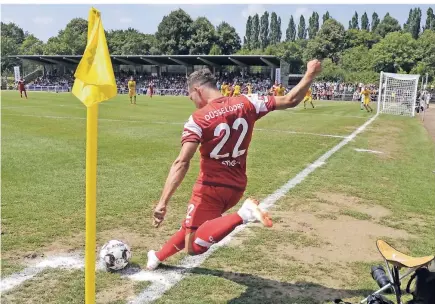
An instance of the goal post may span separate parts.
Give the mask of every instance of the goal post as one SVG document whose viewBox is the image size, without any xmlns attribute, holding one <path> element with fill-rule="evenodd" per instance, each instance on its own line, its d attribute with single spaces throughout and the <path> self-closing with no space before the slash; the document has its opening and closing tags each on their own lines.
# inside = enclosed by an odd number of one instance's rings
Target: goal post
<svg viewBox="0 0 435 304">
<path fill-rule="evenodd" d="M 416 99 L 417 97 L 418 83 L 420 75 L 387 73 L 381 72 L 379 86 L 379 90 L 377 106 L 377 112 L 380 113 L 398 115 L 411 116 L 415 116 Z"/>
</svg>

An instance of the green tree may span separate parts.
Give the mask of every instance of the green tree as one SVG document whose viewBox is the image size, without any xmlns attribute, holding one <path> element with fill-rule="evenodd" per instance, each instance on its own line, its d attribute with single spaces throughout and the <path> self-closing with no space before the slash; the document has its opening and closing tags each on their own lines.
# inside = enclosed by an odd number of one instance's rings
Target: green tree
<svg viewBox="0 0 435 304">
<path fill-rule="evenodd" d="M 375 32 L 376 29 L 380 22 L 380 20 L 378 15 L 375 11 L 372 15 L 371 31 L 374 32 Z"/>
<path fill-rule="evenodd" d="M 388 33 L 396 32 L 401 30 L 401 27 L 398 21 L 387 13 L 379 24 L 375 29 L 375 33 L 379 34 L 381 37 L 385 37 Z"/>
<path fill-rule="evenodd" d="M 313 39 L 317 34 L 317 33 L 319 30 L 319 16 L 317 12 L 313 12 L 311 17 L 309 19 L 308 35 L 309 39 Z"/>
<path fill-rule="evenodd" d="M 392 32 L 385 36 L 380 42 L 374 45 L 370 52 L 373 57 L 373 67 L 376 72 L 382 72 L 380 71 L 396 73 L 400 71 L 410 72 L 414 65 L 417 57 L 416 51 L 418 44 L 412 37 L 410 33 Z"/>
<path fill-rule="evenodd" d="M 325 23 L 326 21 L 327 20 L 331 18 L 328 10 L 322 17 L 322 22 Z"/>
<path fill-rule="evenodd" d="M 191 27 L 193 22 L 190 16 L 182 9 L 177 10 L 173 11 L 168 15 L 164 16 L 162 20 L 158 26 L 158 29 L 155 35 L 159 44 L 159 48 L 162 54 L 174 55 L 177 54 L 189 54 L 188 40 L 190 39 L 192 32 Z"/>
<path fill-rule="evenodd" d="M 303 54 L 302 48 L 297 42 L 287 41 L 289 42 L 284 42 L 278 45 L 276 53 L 274 54 L 285 61 L 289 63 L 290 67 L 290 73 L 298 74 L 301 73 L 304 67 Z"/>
<path fill-rule="evenodd" d="M 281 27 L 282 25 L 281 21 L 281 17 L 278 17 L 278 42 L 281 42 L 282 38 L 282 31 Z"/>
<path fill-rule="evenodd" d="M 426 21 L 424 29 L 433 30 L 435 31 L 435 15 L 432 8 L 430 6 L 427 11 L 427 14 Z"/>
<path fill-rule="evenodd" d="M 260 45 L 261 49 L 265 49 L 269 44 L 269 13 L 266 11 L 265 11 L 261 18 L 260 23 Z"/>
<path fill-rule="evenodd" d="M 234 27 L 225 22 L 218 25 L 216 32 L 217 40 L 216 44 L 220 47 L 222 54 L 229 55 L 237 52 L 241 47 L 241 40 Z"/>
<path fill-rule="evenodd" d="M 271 13 L 270 29 L 269 36 L 269 41 L 271 45 L 276 44 L 280 42 L 279 33 L 278 17 L 276 13 L 274 12 Z"/>
<path fill-rule="evenodd" d="M 345 72 L 334 62 L 329 58 L 328 58 L 323 61 L 322 66 L 322 70 L 321 74 L 317 77 L 319 80 L 328 81 L 334 81 L 339 80 L 344 81 L 345 79 Z"/>
<path fill-rule="evenodd" d="M 343 70 L 351 72 L 368 71 L 372 70 L 373 58 L 373 54 L 368 52 L 370 51 L 366 46 L 361 45 L 348 49 L 344 51 L 340 60 L 340 65 Z"/>
<path fill-rule="evenodd" d="M 14 23 L 10 23 L 6 24 L 1 22 L 1 69 L 2 72 L 6 70 L 12 70 L 13 66 L 20 64 L 20 61 L 14 58 L 9 58 L 10 55 L 15 55 L 19 54 L 20 50 L 20 46 L 23 42 L 25 38 L 24 31 Z"/>
<path fill-rule="evenodd" d="M 364 46 L 370 49 L 373 45 L 380 41 L 381 37 L 378 35 L 371 32 L 355 30 L 356 29 L 351 29 L 346 31 L 345 36 L 345 40 L 344 47 L 345 49 L 349 48 L 353 48 L 359 46 Z"/>
<path fill-rule="evenodd" d="M 244 47 L 248 49 L 248 50 L 251 49 L 252 43 L 251 36 L 252 38 L 252 18 L 250 15 L 247 20 L 246 27 L 245 35 L 244 40 Z"/>
<path fill-rule="evenodd" d="M 222 51 L 220 47 L 216 44 L 215 44 L 211 47 L 209 55 L 222 55 Z"/>
<path fill-rule="evenodd" d="M 306 39 L 306 33 L 307 35 L 305 19 L 303 15 L 301 15 L 298 27 L 298 39 Z"/>
<path fill-rule="evenodd" d="M 133 28 L 129 28 L 126 30 L 114 30 L 110 31 L 106 34 L 109 50 L 111 54 L 116 55 L 127 55 L 144 54 L 144 55 L 152 53 L 152 49 L 157 47 L 157 41 L 153 35 L 144 34 Z"/>
<path fill-rule="evenodd" d="M 25 34 L 22 28 L 21 28 L 17 25 L 14 23 L 5 23 L 1 22 L 1 37 L 7 37 L 13 39 L 17 44 L 21 44 L 24 40 L 25 38 Z"/>
<path fill-rule="evenodd" d="M 32 34 L 28 35 L 27 35 L 25 39 L 19 48 L 19 52 L 20 54 L 33 55 L 42 55 L 44 52 L 44 43 Z"/>
<path fill-rule="evenodd" d="M 330 58 L 334 63 L 338 62 L 341 53 L 344 47 L 345 43 L 345 30 L 343 25 L 334 19 L 330 18 L 322 26 L 319 31 L 315 39 L 309 41 L 307 46 L 305 58 L 317 58 L 321 59 L 326 58 Z"/>
<path fill-rule="evenodd" d="M 260 22 L 259 15 L 257 14 L 255 14 L 252 21 L 252 26 L 251 43 L 252 41 L 251 49 L 255 49 L 260 47 Z"/>
<path fill-rule="evenodd" d="M 368 16 L 366 12 L 365 11 L 361 18 L 361 30 L 371 31 L 370 30 L 370 28 Z"/>
<path fill-rule="evenodd" d="M 411 73 L 415 73 L 422 74 L 428 73 L 431 78 L 435 77 L 435 69 L 433 68 L 435 65 L 435 31 L 427 29 L 421 34 L 418 40 L 417 47 L 415 54 L 416 56 L 416 60 L 420 62 L 412 69 Z"/>
<path fill-rule="evenodd" d="M 57 36 L 49 38 L 44 48 L 44 55 L 71 55 L 71 50 L 67 44 L 58 37 Z"/>
<path fill-rule="evenodd" d="M 216 38 L 215 29 L 214 27 L 208 19 L 204 17 L 199 17 L 193 22 L 192 27 L 192 34 L 191 38 L 188 42 L 189 52 L 191 54 L 196 54 L 205 55 L 209 54 L 211 47 L 214 42 Z"/>
<path fill-rule="evenodd" d="M 415 39 L 419 38 L 418 37 L 420 32 L 421 18 L 422 13 L 420 8 L 416 8 L 414 9 L 410 9 L 409 15 L 407 21 L 404 25 L 403 28 L 405 32 L 407 32 L 411 33 L 412 37 Z"/>
<path fill-rule="evenodd" d="M 352 16 L 351 25 L 352 27 L 350 28 L 355 29 L 359 29 L 359 25 L 358 23 L 359 17 L 358 19 L 358 14 L 355 10 L 355 13 L 353 17 Z"/>
<path fill-rule="evenodd" d="M 79 55 L 83 54 L 86 47 L 87 39 L 88 21 L 82 18 L 74 18 L 67 24 L 65 30 L 59 32 L 58 36 L 61 41 L 67 45 L 69 49 L 69 53 L 73 55 Z"/>
<path fill-rule="evenodd" d="M 296 26 L 294 21 L 293 16 L 291 16 L 289 22 L 286 32 L 286 41 L 295 41 L 296 37 Z"/>
</svg>

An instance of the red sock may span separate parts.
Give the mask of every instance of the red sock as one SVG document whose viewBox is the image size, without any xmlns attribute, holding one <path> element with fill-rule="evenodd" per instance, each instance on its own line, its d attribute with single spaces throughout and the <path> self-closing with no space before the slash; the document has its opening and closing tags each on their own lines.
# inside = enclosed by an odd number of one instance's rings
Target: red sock
<svg viewBox="0 0 435 304">
<path fill-rule="evenodd" d="M 183 227 L 173 235 L 163 246 L 156 254 L 157 258 L 161 261 L 165 260 L 171 256 L 184 249 L 185 245 L 185 239 L 186 229 Z"/>
<path fill-rule="evenodd" d="M 201 225 L 197 230 L 194 237 L 193 241 L 192 248 L 196 254 L 200 254 L 206 252 L 211 245 L 220 241 L 237 227 L 243 223 L 242 218 L 236 213 L 227 215 L 206 222 Z"/>
</svg>

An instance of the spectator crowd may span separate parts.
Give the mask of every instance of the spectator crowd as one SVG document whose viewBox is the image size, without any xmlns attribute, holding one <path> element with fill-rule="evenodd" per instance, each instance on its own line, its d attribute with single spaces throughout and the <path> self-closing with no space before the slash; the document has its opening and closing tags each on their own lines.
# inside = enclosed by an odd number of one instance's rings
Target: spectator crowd
<svg viewBox="0 0 435 304">
<path fill-rule="evenodd" d="M 378 91 L 378 84 L 351 83 L 343 82 L 318 81 L 313 83 L 312 88 L 312 98 L 316 100 L 351 100 L 356 101 L 360 100 L 360 93 L 363 87 L 367 88 L 372 92 L 371 96 L 372 100 L 376 100 Z M 138 94 L 146 94 L 151 83 L 154 89 L 154 94 L 161 95 L 170 95 L 187 96 L 187 79 L 185 75 L 178 74 L 164 75 L 160 76 L 147 74 L 137 74 L 133 76 L 136 82 L 136 89 Z M 267 94 L 274 84 L 270 77 L 266 75 L 258 73 L 243 75 L 239 73 L 229 72 L 216 73 L 217 85 L 218 90 L 223 83 L 235 85 L 237 83 L 241 85 L 244 94 L 246 86 L 250 82 L 253 92 L 263 95 Z M 28 89 L 32 90 L 37 87 L 55 87 L 57 91 L 70 91 L 74 81 L 74 78 L 72 74 L 57 75 L 57 73 L 51 73 L 37 78 L 28 84 Z M 119 94 L 128 94 L 128 89 L 127 84 L 132 74 L 127 72 L 116 72 L 115 75 Z M 426 96 L 431 93 L 431 99 L 435 98 L 435 90 L 433 86 L 428 88 Z M 282 85 L 286 88 L 286 83 Z"/>
</svg>

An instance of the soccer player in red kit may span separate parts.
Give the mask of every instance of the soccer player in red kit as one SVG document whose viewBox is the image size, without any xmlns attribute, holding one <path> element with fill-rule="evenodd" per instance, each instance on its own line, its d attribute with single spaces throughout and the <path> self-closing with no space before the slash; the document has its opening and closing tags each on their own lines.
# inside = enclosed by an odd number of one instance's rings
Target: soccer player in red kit
<svg viewBox="0 0 435 304">
<path fill-rule="evenodd" d="M 259 221 L 266 227 L 272 227 L 272 222 L 267 213 L 261 210 L 257 200 L 248 197 L 237 212 L 226 215 L 221 215 L 237 204 L 242 197 L 247 184 L 246 165 L 248 150 L 255 122 L 272 111 L 295 107 L 303 100 L 315 77 L 321 70 L 321 64 L 317 59 L 307 63 L 307 72 L 299 83 L 286 96 L 271 96 L 259 97 L 256 93 L 250 96 L 224 97 L 216 87 L 216 80 L 211 72 L 207 69 L 194 72 L 188 78 L 188 86 L 189 96 L 197 108 L 185 124 L 181 139 L 181 152 L 172 165 L 160 199 L 153 213 L 154 226 L 158 227 L 164 219 L 170 199 L 186 175 L 191 160 L 199 147 L 200 155 L 200 171 L 187 207 L 187 213 L 180 228 L 163 246 L 159 251 L 150 250 L 148 253 L 147 270 L 154 270 L 164 260 L 185 248 L 190 255 L 196 255 L 204 253 L 215 243 L 220 241 L 238 226 L 245 223 Z"/>
<path fill-rule="evenodd" d="M 27 95 L 25 87 L 25 83 L 23 78 L 21 78 L 18 82 L 18 89 L 20 93 L 21 99 L 23 96 L 22 97 L 23 91 L 27 100 Z"/>
<path fill-rule="evenodd" d="M 150 97 L 151 99 L 153 95 L 153 92 L 154 86 L 152 82 L 150 82 L 149 85 L 148 90 Z"/>
</svg>

